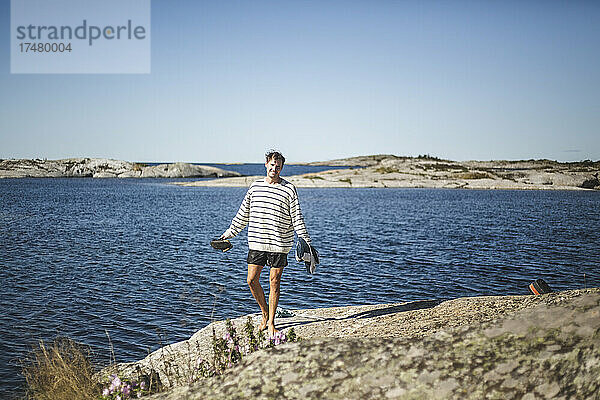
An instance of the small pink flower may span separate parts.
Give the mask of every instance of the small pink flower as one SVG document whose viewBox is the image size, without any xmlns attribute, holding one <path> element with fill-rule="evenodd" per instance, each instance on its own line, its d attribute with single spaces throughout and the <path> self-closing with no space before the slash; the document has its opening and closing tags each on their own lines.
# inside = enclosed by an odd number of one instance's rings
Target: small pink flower
<svg viewBox="0 0 600 400">
<path fill-rule="evenodd" d="M 110 392 L 108 388 L 105 388 L 102 393 L 102 395 L 106 397 L 109 396 Z"/>
</svg>

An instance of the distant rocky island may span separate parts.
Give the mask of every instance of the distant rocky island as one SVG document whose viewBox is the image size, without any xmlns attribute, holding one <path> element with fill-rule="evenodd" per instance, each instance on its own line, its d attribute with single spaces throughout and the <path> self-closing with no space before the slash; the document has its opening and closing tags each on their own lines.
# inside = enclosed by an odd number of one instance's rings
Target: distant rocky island
<svg viewBox="0 0 600 400">
<path fill-rule="evenodd" d="M 454 161 L 428 156 L 408 157 L 392 155 L 370 155 L 309 163 L 304 165 L 331 166 L 335 169 L 301 175 L 285 176 L 285 167 L 282 175 L 298 187 L 393 188 L 455 188 L 478 189 L 535 189 L 580 190 L 591 189 L 600 190 L 600 161 L 560 162 L 548 160 L 529 160 L 511 161 L 503 160 L 481 161 Z M 179 162 L 155 165 L 100 158 L 71 158 L 58 160 L 26 159 L 0 159 L 0 178 L 51 177 L 137 178 L 224 178 L 219 179 L 174 183 L 184 186 L 217 186 L 246 187 L 262 176 L 243 176 L 239 173 L 214 167 Z"/>
<path fill-rule="evenodd" d="M 58 160 L 26 159 L 10 159 L 0 160 L 0 178 L 24 178 L 28 177 L 43 178 L 85 177 L 102 178 L 180 178 L 211 177 L 217 178 L 242 176 L 238 173 L 208 166 L 203 166 L 180 162 L 150 166 L 145 164 L 110 159 L 96 158 L 71 158 Z"/>
<path fill-rule="evenodd" d="M 478 189 L 548 189 L 569 190 L 600 189 L 600 182 L 598 177 L 600 170 L 600 161 L 562 162 L 548 160 L 492 161 L 452 161 L 429 156 L 409 157 L 390 155 L 372 155 L 310 163 L 306 165 L 322 165 L 347 167 L 314 173 L 292 176 L 285 176 L 285 166 L 282 175 L 289 181 L 298 187 L 393 188 L 455 188 Z M 249 176 L 194 182 L 175 183 L 184 186 L 248 186 L 260 176 Z"/>
</svg>

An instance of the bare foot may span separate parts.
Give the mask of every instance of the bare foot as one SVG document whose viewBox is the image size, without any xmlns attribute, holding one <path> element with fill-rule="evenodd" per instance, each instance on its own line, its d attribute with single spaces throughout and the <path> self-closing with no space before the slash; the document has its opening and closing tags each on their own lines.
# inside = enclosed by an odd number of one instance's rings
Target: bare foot
<svg viewBox="0 0 600 400">
<path fill-rule="evenodd" d="M 275 328 L 274 324 L 270 323 L 268 325 L 268 332 L 270 337 L 273 337 L 276 332 L 278 332 L 280 331 L 276 328 Z"/>
<path fill-rule="evenodd" d="M 258 329 L 259 333 L 260 331 L 264 331 L 267 329 L 268 315 L 263 315 L 262 318 L 261 324 L 259 325 Z"/>
</svg>

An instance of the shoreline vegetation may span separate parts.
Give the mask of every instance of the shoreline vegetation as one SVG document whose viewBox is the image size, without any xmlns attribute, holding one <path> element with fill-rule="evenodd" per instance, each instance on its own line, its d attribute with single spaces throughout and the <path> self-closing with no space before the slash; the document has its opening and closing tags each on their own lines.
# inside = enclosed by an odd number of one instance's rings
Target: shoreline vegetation
<svg viewBox="0 0 600 400">
<path fill-rule="evenodd" d="M 564 163 L 547 160 L 495 161 L 452 161 L 426 155 L 415 157 L 403 157 L 392 155 L 372 155 L 320 162 L 309 163 L 305 165 L 345 166 L 349 168 L 292 176 L 283 177 L 300 188 L 436 188 L 554 190 L 582 190 L 593 189 L 600 190 L 600 182 L 598 177 L 600 170 L 600 161 L 587 161 Z M 209 186 L 246 187 L 262 176 L 251 176 L 191 182 L 178 182 L 172 183 L 181 186 Z"/>
<path fill-rule="evenodd" d="M 109 382 L 111 390 L 118 386 L 129 393 L 135 385 L 146 387 L 139 393 L 150 394 L 148 388 L 160 381 L 161 388 L 145 398 L 168 400 L 182 399 L 277 398 L 386 398 L 394 399 L 433 398 L 595 398 L 600 387 L 597 379 L 600 369 L 600 287 L 559 292 L 542 295 L 490 296 L 301 310 L 289 310 L 277 321 L 282 333 L 277 346 L 257 346 L 254 330 L 261 316 L 253 314 L 226 321 L 216 321 L 201 329 L 187 340 L 162 347 L 138 362 L 114 364 L 93 375 L 97 382 Z M 219 356 L 222 373 L 206 374 L 207 368 L 199 370 L 203 362 Z M 245 353 L 239 349 L 252 344 L 256 351 Z M 102 389 L 106 395 L 108 386 L 97 388 L 98 398 L 117 398 L 100 396 Z M 84 369 L 80 357 L 76 357 L 76 369 Z M 285 335 L 295 338 L 296 333 L 301 340 L 281 340 Z M 76 395 L 55 398 L 83 398 Z M 43 381 L 52 383 L 46 374 Z M 190 375 L 201 378 L 189 380 Z"/>
</svg>

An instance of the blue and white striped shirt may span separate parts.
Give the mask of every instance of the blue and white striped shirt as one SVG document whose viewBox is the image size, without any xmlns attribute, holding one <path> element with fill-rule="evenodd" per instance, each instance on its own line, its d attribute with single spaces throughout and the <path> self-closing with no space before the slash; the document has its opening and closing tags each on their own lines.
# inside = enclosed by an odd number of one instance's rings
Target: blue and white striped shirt
<svg viewBox="0 0 600 400">
<path fill-rule="evenodd" d="M 250 249 L 270 252 L 287 253 L 292 249 L 295 229 L 297 235 L 303 238 L 307 243 L 311 243 L 301 211 L 295 186 L 291 183 L 283 179 L 278 184 L 269 184 L 263 179 L 254 182 L 249 188 L 232 223 L 225 233 L 225 236 L 234 237 L 248 225 L 248 244 Z"/>
</svg>

